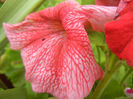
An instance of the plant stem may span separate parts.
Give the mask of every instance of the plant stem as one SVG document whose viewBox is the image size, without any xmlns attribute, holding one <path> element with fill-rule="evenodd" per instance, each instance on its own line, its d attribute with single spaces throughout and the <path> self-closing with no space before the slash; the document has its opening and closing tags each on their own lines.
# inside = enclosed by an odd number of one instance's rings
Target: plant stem
<svg viewBox="0 0 133 99">
<path fill-rule="evenodd" d="M 121 84 L 123 84 L 130 75 L 131 73 L 132 75 L 133 69 L 129 69 L 127 73 L 125 75 L 121 81 L 120 85 Z"/>
<path fill-rule="evenodd" d="M 99 63 L 101 62 L 100 55 L 100 51 L 98 47 L 96 47 L 98 55 L 98 59 Z"/>
<path fill-rule="evenodd" d="M 108 70 L 109 60 L 109 52 L 107 52 L 106 56 L 106 60 L 105 69 L 106 72 Z"/>
<path fill-rule="evenodd" d="M 91 98 L 92 99 L 99 99 L 101 95 L 104 91 L 106 87 L 111 80 L 116 71 L 120 68 L 121 65 L 117 66 L 114 67 L 114 69 L 113 67 L 111 71 L 107 71 L 105 74 L 104 78 L 99 82 Z"/>
<path fill-rule="evenodd" d="M 118 59 L 114 54 L 111 54 L 109 57 L 109 61 L 106 61 L 109 63 L 105 63 L 109 65 L 106 67 L 105 75 L 103 79 L 99 82 L 91 98 L 92 99 L 99 99 L 102 94 L 104 91 L 107 85 L 108 85 L 116 71 L 120 68 L 121 65 L 119 64 L 121 64 Z"/>
<path fill-rule="evenodd" d="M 108 67 L 106 71 L 110 71 L 116 64 L 118 62 L 118 58 L 115 56 L 117 55 L 111 54 L 109 58 L 109 60 Z"/>
</svg>

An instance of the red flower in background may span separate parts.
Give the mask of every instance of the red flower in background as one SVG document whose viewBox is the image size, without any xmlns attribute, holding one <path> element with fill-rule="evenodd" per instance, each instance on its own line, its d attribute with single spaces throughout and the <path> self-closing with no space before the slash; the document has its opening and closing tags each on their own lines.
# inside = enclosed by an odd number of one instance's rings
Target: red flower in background
<svg viewBox="0 0 133 99">
<path fill-rule="evenodd" d="M 59 99 L 82 99 L 88 95 L 95 81 L 102 78 L 104 74 L 102 69 L 98 65 L 95 60 L 93 54 L 87 34 L 85 30 L 84 26 L 91 26 L 94 30 L 100 31 L 104 31 L 104 24 L 109 21 L 113 19 L 115 15 L 116 7 L 94 6 L 96 5 L 85 6 L 81 6 L 76 2 L 67 1 L 61 3 L 55 7 L 51 7 L 41 11 L 33 13 L 27 16 L 25 20 L 18 24 L 12 25 L 8 24 L 4 24 L 5 31 L 11 45 L 11 48 L 15 50 L 21 50 L 21 55 L 25 66 L 26 72 L 25 77 L 26 75 L 26 79 L 32 83 L 32 87 L 35 92 L 45 92 L 50 93 Z M 86 25 L 86 21 L 88 24 Z"/>
<path fill-rule="evenodd" d="M 133 66 L 133 0 L 127 0 L 129 1 L 126 6 L 120 13 L 117 19 L 113 21 L 108 23 L 105 25 L 105 29 L 106 41 L 109 47 L 119 58 L 127 60 L 127 63 L 131 66 Z"/>
<path fill-rule="evenodd" d="M 112 6 L 118 6 L 118 5 L 120 1 L 121 0 L 95 0 L 96 4 L 99 5 Z"/>
</svg>

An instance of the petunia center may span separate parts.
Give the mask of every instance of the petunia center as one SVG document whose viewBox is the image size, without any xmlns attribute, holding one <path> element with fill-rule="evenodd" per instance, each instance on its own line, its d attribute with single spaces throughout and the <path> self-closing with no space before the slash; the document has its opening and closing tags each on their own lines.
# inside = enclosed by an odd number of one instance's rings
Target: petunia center
<svg viewBox="0 0 133 99">
<path fill-rule="evenodd" d="M 49 26 L 47 28 L 48 31 L 52 33 L 49 34 L 57 33 L 55 34 L 63 35 L 61 36 L 66 37 L 66 33 L 64 28 L 61 22 L 62 21 L 57 21 L 53 20 L 55 21 L 49 21 Z M 44 39 L 43 38 L 43 40 L 44 40 Z"/>
</svg>

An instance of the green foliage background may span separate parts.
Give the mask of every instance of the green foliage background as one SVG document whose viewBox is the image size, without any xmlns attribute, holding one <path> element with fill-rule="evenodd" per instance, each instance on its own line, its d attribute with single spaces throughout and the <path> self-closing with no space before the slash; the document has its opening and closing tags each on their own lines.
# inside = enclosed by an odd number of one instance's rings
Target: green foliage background
<svg viewBox="0 0 133 99">
<path fill-rule="evenodd" d="M 5 36 L 2 25 L 2 22 L 15 23 L 21 21 L 27 14 L 31 12 L 31 7 L 33 11 L 34 8 L 37 11 L 49 7 L 54 6 L 63 1 L 64 0 L 45 0 L 43 3 L 42 2 L 40 7 L 36 6 L 35 8 L 32 6 L 33 2 L 32 1 L 34 0 L 29 0 L 32 2 L 25 2 L 25 0 L 21 0 L 21 4 L 19 4 L 18 0 L 16 0 L 16 4 L 18 4 L 18 9 L 14 9 L 14 5 L 10 5 L 14 3 L 5 4 L 4 9 L 2 8 L 0 8 L 1 15 L 0 16 L 0 30 L 0 74 L 5 74 L 11 82 L 13 84 L 14 88 L 10 89 L 3 89 L 1 85 L 0 86 L 0 99 L 55 99 L 54 97 L 46 93 L 37 94 L 32 91 L 31 84 L 25 80 L 24 75 L 25 72 L 23 63 L 19 51 L 14 51 L 9 48 L 9 44 L 6 45 L 7 39 L 6 41 Z M 126 97 L 124 93 L 124 88 L 123 83 L 126 84 L 127 87 L 133 88 L 133 74 L 128 75 L 128 72 L 131 72 L 131 67 L 130 69 L 124 61 L 123 60 L 122 65 L 118 72 L 114 75 L 109 84 L 105 89 L 100 99 L 131 99 L 127 97 Z M 108 59 L 108 55 L 110 54 L 110 51 L 107 46 L 105 42 L 104 33 L 99 33 L 92 31 L 90 31 L 94 33 L 90 33 L 89 36 L 95 57 L 96 60 L 101 67 L 105 70 L 106 68 L 106 63 Z M 77 0 L 80 4 L 85 5 L 94 4 L 94 0 Z M 90 94 L 86 99 L 91 99 L 91 96 L 96 86 L 99 81 L 97 81 L 94 86 L 91 93 Z M 11 12 L 9 16 L 5 16 L 8 14 L 3 11 Z M 29 7 L 23 7 L 24 4 L 29 5 Z M 0 2 L 0 7 L 4 4 Z M 4 19 L 2 15 L 2 14 L 5 14 Z M 11 0 L 7 0 L 7 1 L 12 2 Z M 25 15 L 19 15 L 20 13 Z M 11 9 L 8 8 L 12 7 L 11 8 Z M 28 9 L 28 11 L 25 10 Z M 125 78 L 123 77 L 126 76 Z M 13 18 L 12 16 L 13 14 Z"/>
</svg>

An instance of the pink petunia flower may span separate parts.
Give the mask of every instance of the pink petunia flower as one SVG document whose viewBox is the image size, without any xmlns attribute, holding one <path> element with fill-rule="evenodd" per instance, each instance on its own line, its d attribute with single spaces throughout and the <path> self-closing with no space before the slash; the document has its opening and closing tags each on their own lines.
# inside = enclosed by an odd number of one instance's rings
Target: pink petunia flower
<svg viewBox="0 0 133 99">
<path fill-rule="evenodd" d="M 104 73 L 102 69 L 98 65 L 95 60 L 86 31 L 85 30 L 85 26 L 91 26 L 95 30 L 100 31 L 104 31 L 104 24 L 109 21 L 113 19 L 115 15 L 116 7 L 94 6 L 96 5 L 85 6 L 81 6 L 75 1 L 69 1 L 69 0 L 59 4 L 55 7 L 51 7 L 38 12 L 33 13 L 27 16 L 23 22 L 13 25 L 4 23 L 4 28 L 7 36 L 11 45 L 11 48 L 15 50 L 21 50 L 21 55 L 25 66 L 26 72 L 25 76 L 27 80 L 31 82 L 33 90 L 38 93 L 46 92 L 51 94 L 59 99 L 82 99 L 87 96 L 92 88 L 95 81 L 102 78 Z"/>
<path fill-rule="evenodd" d="M 133 0 L 130 0 L 127 4 L 125 8 L 123 8 L 123 9 L 120 13 L 117 19 L 113 21 L 106 24 L 105 27 L 106 41 L 108 45 L 112 52 L 113 51 L 120 59 L 124 59 L 128 61 L 126 62 L 131 66 L 133 66 L 133 51 L 132 53 L 133 49 Z"/>
</svg>

